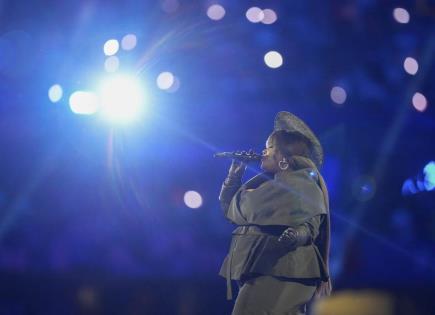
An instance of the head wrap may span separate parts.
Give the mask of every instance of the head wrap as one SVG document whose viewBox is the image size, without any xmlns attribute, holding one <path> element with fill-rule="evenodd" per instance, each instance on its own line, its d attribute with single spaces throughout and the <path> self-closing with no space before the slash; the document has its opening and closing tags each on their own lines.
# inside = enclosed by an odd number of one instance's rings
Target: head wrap
<svg viewBox="0 0 435 315">
<path fill-rule="evenodd" d="M 323 163 L 323 150 L 321 145 L 319 141 L 310 128 L 299 118 L 293 114 L 285 111 L 281 111 L 276 115 L 274 123 L 274 131 L 278 131 L 283 130 L 290 132 L 296 132 L 300 134 L 306 138 L 309 144 L 310 154 L 309 158 L 313 161 L 317 168 L 320 169 Z"/>
</svg>

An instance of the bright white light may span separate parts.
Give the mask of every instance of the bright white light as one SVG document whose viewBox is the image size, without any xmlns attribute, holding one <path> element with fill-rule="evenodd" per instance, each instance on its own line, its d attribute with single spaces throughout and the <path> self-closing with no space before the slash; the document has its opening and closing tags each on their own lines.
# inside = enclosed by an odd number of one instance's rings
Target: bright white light
<svg viewBox="0 0 435 315">
<path fill-rule="evenodd" d="M 434 190 L 435 188 L 435 162 L 433 161 L 431 161 L 425 166 L 423 171 L 425 175 L 424 182 L 425 189 L 428 191 Z"/>
<path fill-rule="evenodd" d="M 418 63 L 415 59 L 411 57 L 407 57 L 405 60 L 403 65 L 405 70 L 408 74 L 415 75 L 418 71 L 418 67 L 419 69 Z"/>
<path fill-rule="evenodd" d="M 48 95 L 49 98 L 51 102 L 55 103 L 61 100 L 61 99 L 63 95 L 63 91 L 62 87 L 58 84 L 55 84 L 49 88 Z"/>
<path fill-rule="evenodd" d="M 136 78 L 123 75 L 116 75 L 118 76 L 109 77 L 101 83 L 99 91 L 101 111 L 103 116 L 107 119 L 114 122 L 124 123 L 132 121 L 138 118 L 142 114 L 144 102 L 144 97 L 142 87 L 140 81 Z"/>
<path fill-rule="evenodd" d="M 201 195 L 198 192 L 194 191 L 187 191 L 184 195 L 184 201 L 187 207 L 194 209 L 201 207 L 203 202 Z"/>
<path fill-rule="evenodd" d="M 120 64 L 119 59 L 117 56 L 111 56 L 107 58 L 105 62 L 105 68 L 106 72 L 112 73 L 117 71 L 119 67 Z"/>
<path fill-rule="evenodd" d="M 335 103 L 340 105 L 344 103 L 345 102 L 347 98 L 347 94 L 345 90 L 342 87 L 336 86 L 332 88 L 330 94 L 331 100 Z"/>
<path fill-rule="evenodd" d="M 109 39 L 111 40 L 106 41 L 104 45 L 103 50 L 106 56 L 110 56 L 114 55 L 118 52 L 119 48 L 119 44 L 118 40 L 114 39 Z"/>
<path fill-rule="evenodd" d="M 92 92 L 80 91 L 76 91 L 70 96 L 69 100 L 69 104 L 71 109 L 75 114 L 90 115 L 96 113 L 98 109 L 98 98 L 96 94 Z"/>
<path fill-rule="evenodd" d="M 224 7 L 218 4 L 214 4 L 209 7 L 207 11 L 207 16 L 211 19 L 216 21 L 222 19 L 225 15 L 226 12 L 225 11 Z"/>
<path fill-rule="evenodd" d="M 270 9 L 266 9 L 262 11 L 264 16 L 262 20 L 260 21 L 264 24 L 273 24 L 277 19 L 277 15 L 274 10 Z"/>
<path fill-rule="evenodd" d="M 161 73 L 160 73 L 156 80 L 157 84 L 158 87 L 163 90 L 167 90 L 171 88 L 171 87 L 174 83 L 175 80 L 173 74 L 170 72 L 163 72 Z"/>
<path fill-rule="evenodd" d="M 416 93 L 415 93 L 412 99 L 412 101 L 414 108 L 418 111 L 422 112 L 426 110 L 427 106 L 427 101 L 426 97 L 422 94 L 418 92 Z"/>
<path fill-rule="evenodd" d="M 172 93 L 174 93 L 178 91 L 180 87 L 180 81 L 178 77 L 174 77 L 174 82 L 172 86 L 167 90 L 167 92 Z"/>
<path fill-rule="evenodd" d="M 262 21 L 264 17 L 264 11 L 257 7 L 252 7 L 248 9 L 246 13 L 246 16 L 249 21 L 253 23 L 257 23 Z"/>
<path fill-rule="evenodd" d="M 393 14 L 394 18 L 398 23 L 405 24 L 409 22 L 410 18 L 409 12 L 406 9 L 402 8 L 396 8 L 393 10 Z"/>
<path fill-rule="evenodd" d="M 283 65 L 283 59 L 281 55 L 281 54 L 275 51 L 269 51 L 269 52 L 265 54 L 264 59 L 265 62 L 268 67 L 273 68 L 277 68 Z"/>
<path fill-rule="evenodd" d="M 127 51 L 131 50 L 135 48 L 137 44 L 137 39 L 136 35 L 132 34 L 128 34 L 124 36 L 121 41 L 121 45 L 122 49 Z"/>
</svg>

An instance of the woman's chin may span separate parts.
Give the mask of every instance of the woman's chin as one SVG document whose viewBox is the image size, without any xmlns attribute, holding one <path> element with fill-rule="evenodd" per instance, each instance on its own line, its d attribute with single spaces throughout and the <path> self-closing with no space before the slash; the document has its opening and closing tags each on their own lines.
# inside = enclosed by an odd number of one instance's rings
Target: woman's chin
<svg viewBox="0 0 435 315">
<path fill-rule="evenodd" d="M 268 165 L 263 162 L 261 162 L 260 168 L 264 171 L 268 172 L 270 171 Z"/>
</svg>

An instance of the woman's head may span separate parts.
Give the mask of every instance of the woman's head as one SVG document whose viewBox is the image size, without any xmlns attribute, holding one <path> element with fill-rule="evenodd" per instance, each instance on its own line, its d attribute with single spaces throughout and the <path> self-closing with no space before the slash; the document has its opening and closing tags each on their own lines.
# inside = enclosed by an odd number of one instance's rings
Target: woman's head
<svg viewBox="0 0 435 315">
<path fill-rule="evenodd" d="M 263 152 L 263 157 L 261 165 L 262 169 L 268 172 L 276 173 L 287 168 L 294 169 L 295 167 L 291 156 L 302 156 L 310 159 L 310 143 L 306 137 L 297 132 L 290 132 L 283 130 L 272 132 L 266 143 L 266 148 Z"/>
</svg>

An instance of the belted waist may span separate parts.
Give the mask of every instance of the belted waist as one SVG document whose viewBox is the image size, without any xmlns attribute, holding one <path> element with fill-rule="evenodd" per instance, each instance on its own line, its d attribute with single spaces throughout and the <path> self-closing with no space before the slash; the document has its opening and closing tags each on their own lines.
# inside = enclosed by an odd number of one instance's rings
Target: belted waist
<svg viewBox="0 0 435 315">
<path fill-rule="evenodd" d="M 246 225 L 244 226 L 240 226 L 235 229 L 232 234 L 241 235 L 268 235 L 279 236 L 288 228 L 285 226 L 275 226 L 269 225 L 265 226 L 255 225 Z"/>
</svg>

